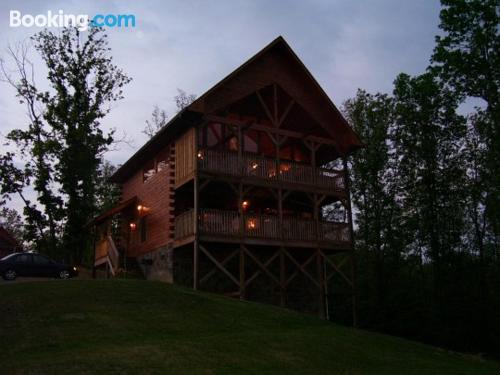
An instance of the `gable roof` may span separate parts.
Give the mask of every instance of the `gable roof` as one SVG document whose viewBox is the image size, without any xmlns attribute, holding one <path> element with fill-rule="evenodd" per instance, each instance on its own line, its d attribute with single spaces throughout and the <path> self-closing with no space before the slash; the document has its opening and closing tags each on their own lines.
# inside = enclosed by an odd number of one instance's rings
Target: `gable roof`
<svg viewBox="0 0 500 375">
<path fill-rule="evenodd" d="M 346 155 L 363 145 L 340 112 L 316 80 L 288 44 L 283 37 L 279 36 L 260 51 L 207 91 L 167 123 L 163 128 L 116 171 L 111 180 L 115 182 L 122 182 L 139 168 L 149 158 L 157 152 L 179 133 L 183 130 L 197 124 L 204 114 L 213 113 L 221 108 L 273 83 L 277 83 L 282 87 L 333 137 L 338 140 L 339 152 Z"/>
</svg>

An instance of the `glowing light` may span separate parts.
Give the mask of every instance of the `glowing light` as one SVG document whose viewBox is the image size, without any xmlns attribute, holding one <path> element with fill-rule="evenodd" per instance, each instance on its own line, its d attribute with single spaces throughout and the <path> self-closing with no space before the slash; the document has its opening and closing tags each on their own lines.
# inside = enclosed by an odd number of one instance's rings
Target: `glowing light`
<svg viewBox="0 0 500 375">
<path fill-rule="evenodd" d="M 247 223 L 247 228 L 251 230 L 256 229 L 257 225 L 256 220 L 252 219 L 249 219 Z"/>
<path fill-rule="evenodd" d="M 255 170 L 256 169 L 258 168 L 258 164 L 257 163 L 253 163 L 251 167 L 251 168 Z"/>
<path fill-rule="evenodd" d="M 137 206 L 137 210 L 139 214 L 140 215 L 147 214 L 145 213 L 149 212 L 150 208 L 146 206 L 140 204 L 138 205 Z"/>
<path fill-rule="evenodd" d="M 291 168 L 292 167 L 288 164 L 281 164 L 280 167 L 280 173 L 283 172 L 288 172 Z"/>
<path fill-rule="evenodd" d="M 203 160 L 203 155 L 202 151 L 200 151 L 197 153 L 197 157 L 202 160 Z"/>
<path fill-rule="evenodd" d="M 137 226 L 136 223 L 131 222 L 130 224 L 129 222 L 129 226 L 131 231 L 135 231 Z"/>
<path fill-rule="evenodd" d="M 245 211 L 249 206 L 250 204 L 248 200 L 247 202 L 246 200 L 242 202 L 242 207 Z"/>
</svg>

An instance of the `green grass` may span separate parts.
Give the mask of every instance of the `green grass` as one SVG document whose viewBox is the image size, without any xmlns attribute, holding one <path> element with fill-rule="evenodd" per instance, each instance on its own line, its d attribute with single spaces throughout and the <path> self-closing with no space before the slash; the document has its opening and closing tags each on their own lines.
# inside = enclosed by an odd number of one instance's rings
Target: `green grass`
<svg viewBox="0 0 500 375">
<path fill-rule="evenodd" d="M 140 373 L 177 374 L 337 374 L 393 373 L 398 374 L 486 374 L 500 373 L 500 364 L 479 358 L 450 352 L 410 341 L 343 327 L 284 309 L 253 303 L 248 303 L 159 283 L 127 280 L 103 281 L 54 281 L 0 285 L 0 374 L 43 374 L 72 373 L 133 374 Z"/>
</svg>

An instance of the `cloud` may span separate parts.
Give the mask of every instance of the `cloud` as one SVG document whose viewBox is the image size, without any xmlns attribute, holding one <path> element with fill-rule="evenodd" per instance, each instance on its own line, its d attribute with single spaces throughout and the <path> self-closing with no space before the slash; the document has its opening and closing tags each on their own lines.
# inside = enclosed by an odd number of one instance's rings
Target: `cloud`
<svg viewBox="0 0 500 375">
<path fill-rule="evenodd" d="M 134 79 L 125 89 L 125 99 L 115 105 L 111 113 L 102 123 L 105 128 L 116 128 L 119 133 L 125 131 L 134 141 L 134 148 L 124 145 L 120 150 L 109 153 L 105 156 L 114 163 L 122 163 L 147 140 L 141 131 L 155 104 L 165 109 L 172 116 L 175 111 L 174 97 L 177 88 L 200 95 L 279 35 L 283 35 L 326 91 L 338 105 L 355 94 L 358 87 L 373 91 L 390 91 L 395 77 L 400 72 L 419 73 L 425 70 L 434 44 L 434 36 L 437 32 L 439 0 L 401 1 L 392 0 L 380 1 L 267 1 L 222 0 L 212 1 L 191 0 L 167 1 L 75 1 L 6 1 L 0 3 L 0 57 L 9 43 L 27 38 L 38 30 L 23 28 L 10 28 L 8 24 L 9 9 L 17 9 L 25 13 L 36 14 L 63 9 L 65 13 L 118 13 L 135 14 L 137 23 L 134 29 L 112 29 L 108 31 L 115 63 Z M 0 133 L 5 134 L 12 128 L 26 124 L 24 110 L 13 95 L 13 91 L 4 85 L 0 85 Z M 44 72 L 40 65 L 37 70 Z"/>
</svg>

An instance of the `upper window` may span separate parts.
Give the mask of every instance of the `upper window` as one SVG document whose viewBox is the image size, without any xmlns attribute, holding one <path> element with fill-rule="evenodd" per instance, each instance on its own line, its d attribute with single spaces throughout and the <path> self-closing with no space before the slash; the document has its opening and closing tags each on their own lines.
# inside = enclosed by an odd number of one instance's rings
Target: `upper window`
<svg viewBox="0 0 500 375">
<path fill-rule="evenodd" d="M 244 137 L 243 136 L 244 150 L 245 152 L 256 153 L 258 153 L 258 144 L 260 136 L 259 132 L 255 130 L 248 130 L 247 132 L 246 130 Z"/>
<path fill-rule="evenodd" d="M 222 142 L 223 138 L 223 129 L 222 124 L 218 123 L 211 123 L 205 128 L 206 132 L 206 143 L 207 147 L 212 147 Z"/>
<path fill-rule="evenodd" d="M 14 261 L 17 256 L 17 254 L 13 253 L 15 254 L 10 254 L 0 259 L 0 260 L 4 261 L 5 260 L 11 259 L 12 257 L 12 261 L 13 259 Z"/>
<path fill-rule="evenodd" d="M 144 183 L 146 181 L 155 175 L 155 173 L 156 173 L 154 160 L 151 160 L 144 165 L 143 170 L 143 179 Z"/>
</svg>

